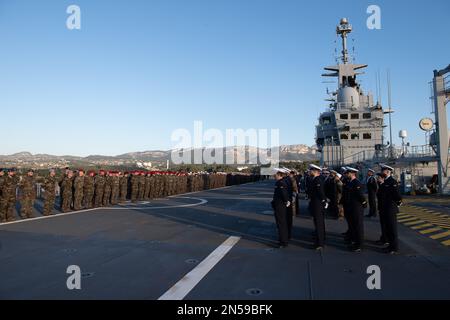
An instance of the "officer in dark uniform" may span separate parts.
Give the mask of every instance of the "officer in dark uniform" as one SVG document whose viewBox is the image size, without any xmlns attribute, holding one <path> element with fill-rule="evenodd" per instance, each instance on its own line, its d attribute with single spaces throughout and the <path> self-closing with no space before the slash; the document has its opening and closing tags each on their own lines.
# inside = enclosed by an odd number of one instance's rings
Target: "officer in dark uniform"
<svg viewBox="0 0 450 320">
<path fill-rule="evenodd" d="M 291 237 L 293 222 L 293 217 L 292 212 L 294 203 L 294 188 L 293 183 L 290 177 L 290 170 L 286 168 L 282 168 L 283 174 L 283 179 L 287 187 L 289 203 L 289 205 L 287 208 L 288 215 L 287 219 L 288 231 L 288 238 L 290 241 Z"/>
<path fill-rule="evenodd" d="M 328 206 L 328 205 L 324 191 L 323 180 L 320 174 L 322 169 L 312 163 L 309 167 L 309 172 L 310 180 L 308 189 L 309 207 L 309 211 L 313 218 L 315 227 L 315 250 L 322 250 L 324 246 L 325 238 L 325 225 L 324 212 Z"/>
<path fill-rule="evenodd" d="M 288 207 L 290 206 L 290 202 L 288 194 L 288 187 L 286 184 L 284 177 L 284 172 L 280 169 L 276 169 L 277 171 L 275 175 L 276 182 L 273 197 L 271 204 L 273 209 L 279 236 L 279 248 L 284 248 L 288 246 L 289 238 L 288 218 L 289 214 L 292 217 L 289 213 Z"/>
<path fill-rule="evenodd" d="M 363 214 L 365 206 L 367 208 L 367 202 L 362 191 L 362 185 L 356 177 L 358 170 L 347 166 L 346 171 L 347 181 L 344 186 L 342 199 L 341 201 L 344 207 L 345 214 L 349 227 L 347 238 L 350 243 L 350 249 L 354 252 L 361 252 L 364 238 Z"/>
<path fill-rule="evenodd" d="M 337 172 L 333 170 L 331 170 L 326 178 L 325 177 L 324 184 L 324 191 L 326 196 L 329 201 L 329 207 L 327 211 L 328 216 L 334 219 L 337 219 L 339 214 L 337 199 L 337 195 L 336 176 Z"/>
<path fill-rule="evenodd" d="M 369 207 L 369 214 L 365 217 L 376 217 L 377 215 L 377 198 L 378 184 L 374 175 L 374 170 L 370 169 L 368 171 L 366 186 L 367 188 Z"/>
<path fill-rule="evenodd" d="M 398 183 L 392 176 L 393 168 L 386 165 L 381 165 L 381 173 L 384 178 L 384 182 L 380 185 L 379 196 L 380 217 L 383 216 L 387 241 L 389 244 L 386 250 L 387 253 L 391 254 L 395 254 L 399 251 L 397 228 L 397 215 L 399 211 L 398 207 L 402 204 L 402 198 L 398 189 Z"/>
<path fill-rule="evenodd" d="M 347 223 L 347 231 L 341 234 L 345 237 L 344 238 L 345 242 L 350 242 L 350 238 L 349 233 L 350 235 L 349 228 L 350 230 L 349 224 L 349 220 L 345 211 L 345 209 L 343 206 L 343 200 L 341 196 L 340 206 L 341 204 L 342 208 L 342 209 L 344 217 Z M 348 181 L 346 171 L 347 173 L 347 167 L 341 167 L 340 171 L 341 175 L 341 177 L 340 179 L 342 183 L 342 196 L 343 194 L 343 190 L 345 186 Z"/>
<path fill-rule="evenodd" d="M 377 198 L 378 202 L 378 206 L 377 206 L 379 214 L 379 219 L 381 230 L 381 234 L 380 238 L 376 242 L 376 244 L 384 246 L 386 246 L 389 244 L 387 239 L 386 232 L 386 225 L 384 217 L 386 217 L 382 214 L 380 214 L 380 208 L 381 198 L 380 187 L 384 182 L 384 178 L 382 173 L 381 172 L 376 174 L 376 176 L 378 187 Z"/>
</svg>

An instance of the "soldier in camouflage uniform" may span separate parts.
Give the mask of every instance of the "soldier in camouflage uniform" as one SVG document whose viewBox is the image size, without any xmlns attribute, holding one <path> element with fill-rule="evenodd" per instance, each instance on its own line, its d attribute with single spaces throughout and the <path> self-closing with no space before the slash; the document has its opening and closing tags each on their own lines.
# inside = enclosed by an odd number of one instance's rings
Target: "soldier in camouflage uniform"
<svg viewBox="0 0 450 320">
<path fill-rule="evenodd" d="M 103 206 L 103 200 L 105 185 L 106 181 L 105 172 L 104 170 L 100 170 L 98 175 L 94 178 L 95 195 L 94 207 L 99 207 Z"/>
<path fill-rule="evenodd" d="M 56 196 L 55 192 L 57 180 L 56 175 L 55 169 L 51 169 L 47 177 L 45 177 L 42 183 L 42 187 L 45 191 L 45 195 L 43 211 L 43 215 L 46 216 L 50 215 L 54 207 Z"/>
<path fill-rule="evenodd" d="M 11 221 L 15 221 L 14 213 L 16 201 L 16 191 L 18 182 L 18 178 L 16 176 L 16 171 L 14 168 L 9 170 L 7 175 L 2 179 L 3 181 L 1 187 L 1 191 L 2 197 L 0 203 L 1 203 L 0 214 L 0 221 L 2 222 Z"/>
<path fill-rule="evenodd" d="M 104 189 L 103 198 L 103 206 L 107 206 L 109 205 L 111 200 L 112 184 L 112 173 L 109 171 L 106 176 Z"/>
<path fill-rule="evenodd" d="M 78 174 L 75 178 L 73 183 L 73 187 L 74 191 L 73 196 L 74 210 L 78 211 L 79 210 L 83 209 L 83 200 L 84 180 L 84 170 L 80 169 L 79 171 L 78 169 Z"/>
<path fill-rule="evenodd" d="M 112 205 L 116 205 L 118 203 L 119 197 L 120 187 L 120 183 L 119 172 L 115 171 L 113 173 L 112 171 L 111 182 L 112 186 L 111 187 L 111 203 Z"/>
<path fill-rule="evenodd" d="M 136 202 L 138 198 L 139 184 L 139 172 L 135 171 L 133 173 L 132 171 L 131 182 L 131 200 L 132 202 Z"/>
<path fill-rule="evenodd" d="M 83 197 L 83 205 L 87 208 L 89 209 L 93 207 L 95 184 L 94 186 L 95 172 L 93 171 L 89 171 L 87 176 L 84 176 Z"/>
<path fill-rule="evenodd" d="M 120 173 L 120 182 L 119 180 L 120 186 L 120 202 L 126 202 L 128 190 L 128 179 L 129 175 L 128 172 L 126 172 L 122 173 L 124 174 Z"/>
<path fill-rule="evenodd" d="M 10 169 L 5 177 L 4 173 L 0 181 L 0 192 L 1 196 L 0 201 L 0 221 L 3 222 L 10 221 L 14 221 L 15 217 L 14 210 L 16 206 L 16 191 L 18 180 L 16 176 L 16 169 Z"/>
<path fill-rule="evenodd" d="M 154 183 L 153 181 L 154 186 L 153 191 L 153 198 L 155 199 L 160 197 L 159 193 L 160 187 L 160 174 L 159 172 L 155 172 L 154 177 Z"/>
<path fill-rule="evenodd" d="M 70 170 L 68 170 L 66 175 L 60 183 L 60 195 L 62 200 L 61 201 L 61 211 L 64 212 L 70 212 L 72 203 L 73 195 L 72 191 L 73 187 L 73 172 Z"/>
<path fill-rule="evenodd" d="M 5 172 L 3 168 L 0 168 L 0 222 L 2 222 L 4 214 L 3 211 L 2 186 L 5 180 Z"/>
<path fill-rule="evenodd" d="M 144 200 L 145 184 L 145 172 L 141 171 L 138 177 L 138 199 L 139 201 L 143 201 Z"/>
<path fill-rule="evenodd" d="M 147 172 L 145 175 L 145 179 L 144 196 L 144 200 L 149 200 L 150 198 L 150 191 L 151 177 L 150 172 Z"/>
<path fill-rule="evenodd" d="M 33 212 L 34 202 L 36 198 L 36 183 L 34 175 L 34 171 L 30 168 L 25 176 L 20 177 L 20 180 L 18 186 L 21 193 L 21 212 L 20 214 L 23 219 L 30 218 L 34 217 Z"/>
<path fill-rule="evenodd" d="M 168 193 L 168 176 L 167 172 L 164 172 L 162 176 L 162 181 L 161 186 L 162 190 L 161 195 L 162 197 L 166 197 Z"/>
</svg>

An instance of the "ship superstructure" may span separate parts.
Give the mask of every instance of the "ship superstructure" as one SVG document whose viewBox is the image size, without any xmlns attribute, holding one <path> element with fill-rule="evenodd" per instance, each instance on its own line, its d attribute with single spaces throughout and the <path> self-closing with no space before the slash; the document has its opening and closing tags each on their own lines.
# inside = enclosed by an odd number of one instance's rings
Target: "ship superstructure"
<svg viewBox="0 0 450 320">
<path fill-rule="evenodd" d="M 357 80 L 357 76 L 363 74 L 362 70 L 366 68 L 367 64 L 354 64 L 349 56 L 347 46 L 347 36 L 352 30 L 352 26 L 344 17 L 335 30 L 342 40 L 342 56 L 339 57 L 337 65 L 325 67 L 326 73 L 321 76 L 334 77 L 338 79 L 338 87 L 336 91 L 329 93 L 329 110 L 320 114 L 319 123 L 316 127 L 316 143 L 321 154 L 322 165 L 333 166 L 338 166 L 353 162 L 354 156 L 358 154 L 366 153 L 375 155 L 376 151 L 381 149 L 383 144 L 383 125 L 384 115 L 382 106 L 378 103 L 374 103 L 373 95 L 371 93 L 365 94 Z"/>
</svg>

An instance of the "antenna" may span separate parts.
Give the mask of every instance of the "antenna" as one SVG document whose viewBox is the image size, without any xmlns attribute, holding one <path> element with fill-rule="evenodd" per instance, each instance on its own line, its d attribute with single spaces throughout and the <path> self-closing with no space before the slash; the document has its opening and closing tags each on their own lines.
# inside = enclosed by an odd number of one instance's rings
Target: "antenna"
<svg viewBox="0 0 450 320">
<path fill-rule="evenodd" d="M 378 98 L 380 102 L 381 105 L 382 103 L 382 94 L 381 79 L 381 73 L 379 69 L 378 71 L 378 82 L 379 94 L 379 98 Z"/>
<path fill-rule="evenodd" d="M 377 72 L 375 75 L 376 79 L 376 92 L 377 100 L 377 104 L 380 104 L 379 93 L 378 76 Z"/>
<path fill-rule="evenodd" d="M 392 112 L 391 99 L 391 84 L 390 75 L 390 71 L 388 68 L 387 74 L 388 92 L 388 98 L 389 116 L 389 121 L 390 139 L 390 155 L 391 159 L 393 156 L 393 152 L 392 131 L 392 121 L 391 117 L 393 110 Z"/>
<path fill-rule="evenodd" d="M 347 40 L 347 34 L 351 33 L 352 31 L 352 27 L 351 25 L 346 18 L 342 18 L 339 25 L 337 26 L 336 33 L 341 36 L 342 40 L 342 60 L 344 64 L 347 64 L 348 62 Z"/>
</svg>

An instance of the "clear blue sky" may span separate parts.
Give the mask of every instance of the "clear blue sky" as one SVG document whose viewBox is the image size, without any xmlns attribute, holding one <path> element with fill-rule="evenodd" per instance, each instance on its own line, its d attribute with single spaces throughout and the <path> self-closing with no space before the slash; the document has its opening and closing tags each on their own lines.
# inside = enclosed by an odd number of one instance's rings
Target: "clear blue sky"
<svg viewBox="0 0 450 320">
<path fill-rule="evenodd" d="M 319 113 L 325 109 L 326 87 L 334 88 L 334 84 L 323 84 L 322 67 L 334 64 L 335 27 L 341 17 L 348 17 L 353 25 L 357 62 L 370 64 L 366 75 L 361 77 L 364 88 L 375 92 L 375 74 L 377 70 L 391 69 L 394 113 L 394 137 L 402 129 L 408 129 L 412 144 L 424 144 L 424 136 L 416 123 L 430 112 L 429 87 L 433 69 L 446 67 L 450 62 L 449 22 L 450 2 L 446 0 L 420 1 L 334 1 L 224 0 L 142 1 L 60 0 L 46 1 L 0 0 L 0 107 L 2 114 L 0 129 L 0 155 L 22 151 L 39 153 L 87 155 L 92 154 L 116 155 L 124 152 L 171 148 L 171 132 L 179 127 L 192 130 L 194 120 L 203 120 L 205 128 L 280 128 L 281 144 L 314 144 L 314 127 Z M 382 31 L 366 29 L 367 7 L 370 3 L 380 5 L 382 12 Z M 81 7 L 81 31 L 66 29 L 66 7 L 75 3 Z"/>
</svg>

